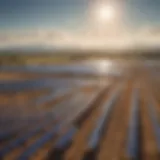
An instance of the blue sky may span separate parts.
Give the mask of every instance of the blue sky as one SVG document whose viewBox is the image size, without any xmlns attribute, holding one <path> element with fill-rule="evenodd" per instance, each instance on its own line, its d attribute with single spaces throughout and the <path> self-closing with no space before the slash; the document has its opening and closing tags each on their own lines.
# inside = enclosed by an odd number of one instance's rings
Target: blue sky
<svg viewBox="0 0 160 160">
<path fill-rule="evenodd" d="M 126 8 L 127 11 L 126 12 L 128 23 L 131 23 L 135 26 L 152 25 L 159 25 L 160 23 L 160 16 L 159 18 L 160 12 L 160 0 L 128 0 L 128 2 Z"/>
<path fill-rule="evenodd" d="M 83 23 L 87 9 L 87 0 L 0 0 L 0 28 L 32 28 L 36 27 L 41 28 L 45 27 L 52 28 L 50 27 L 66 28 L 70 28 L 77 27 L 78 25 Z"/>
<path fill-rule="evenodd" d="M 59 28 L 70 29 L 79 27 L 84 27 L 87 14 L 87 10 L 89 6 L 94 0 L 0 0 L 0 29 L 12 29 L 19 28 L 23 29 L 32 28 L 47 28 L 45 27 L 52 28 L 52 27 Z M 151 25 L 155 25 L 160 24 L 160 17 L 159 19 L 160 11 L 160 0 L 122 0 L 125 5 L 126 9 L 125 10 L 124 19 L 126 23 L 136 27 L 145 24 Z"/>
</svg>

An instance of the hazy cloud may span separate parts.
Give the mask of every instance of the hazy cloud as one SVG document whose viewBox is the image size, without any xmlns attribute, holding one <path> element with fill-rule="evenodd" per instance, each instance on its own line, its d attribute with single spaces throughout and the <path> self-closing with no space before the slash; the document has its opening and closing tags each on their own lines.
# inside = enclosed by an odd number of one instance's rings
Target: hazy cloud
<svg viewBox="0 0 160 160">
<path fill-rule="evenodd" d="M 40 45 L 45 47 L 47 46 L 60 47 L 64 47 L 85 48 L 122 48 L 133 47 L 135 43 L 139 45 L 146 46 L 153 46 L 155 47 L 160 46 L 160 27 L 144 27 L 136 31 L 132 32 L 128 32 L 116 34 L 101 34 L 94 32 L 83 31 L 76 33 L 62 31 L 56 30 L 44 30 L 44 29 L 25 31 L 16 31 L 12 32 L 12 31 L 4 33 L 5 32 L 0 32 L 0 48 L 16 47 L 23 46 L 29 46 Z"/>
</svg>

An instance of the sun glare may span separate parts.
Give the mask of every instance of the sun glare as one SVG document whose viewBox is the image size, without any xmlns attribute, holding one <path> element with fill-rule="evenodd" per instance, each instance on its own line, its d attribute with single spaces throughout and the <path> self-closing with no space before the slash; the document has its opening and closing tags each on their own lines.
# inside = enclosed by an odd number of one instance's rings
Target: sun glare
<svg viewBox="0 0 160 160">
<path fill-rule="evenodd" d="M 105 4 L 98 6 L 97 5 L 96 14 L 95 12 L 96 16 L 95 14 L 97 20 L 101 22 L 108 22 L 113 20 L 115 16 L 115 11 L 114 7 L 113 7 L 109 5 L 103 5 Z"/>
</svg>

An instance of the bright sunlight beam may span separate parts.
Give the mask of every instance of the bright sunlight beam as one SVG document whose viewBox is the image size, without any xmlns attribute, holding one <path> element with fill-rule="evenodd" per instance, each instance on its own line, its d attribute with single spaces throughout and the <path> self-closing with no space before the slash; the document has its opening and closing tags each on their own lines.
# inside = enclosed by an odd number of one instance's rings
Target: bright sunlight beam
<svg viewBox="0 0 160 160">
<path fill-rule="evenodd" d="M 109 5 L 102 4 L 96 7 L 95 16 L 98 21 L 102 23 L 104 23 L 109 22 L 114 20 L 115 16 L 115 11 L 114 7 Z"/>
</svg>

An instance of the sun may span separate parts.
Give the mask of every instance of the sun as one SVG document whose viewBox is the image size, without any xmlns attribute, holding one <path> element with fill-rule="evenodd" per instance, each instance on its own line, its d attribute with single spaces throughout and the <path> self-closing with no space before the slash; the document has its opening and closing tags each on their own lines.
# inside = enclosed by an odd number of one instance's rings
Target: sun
<svg viewBox="0 0 160 160">
<path fill-rule="evenodd" d="M 97 20 L 101 22 L 107 22 L 112 21 L 115 17 L 115 11 L 114 7 L 109 5 L 103 5 L 105 4 L 98 6 L 97 6 L 95 14 Z"/>
</svg>

